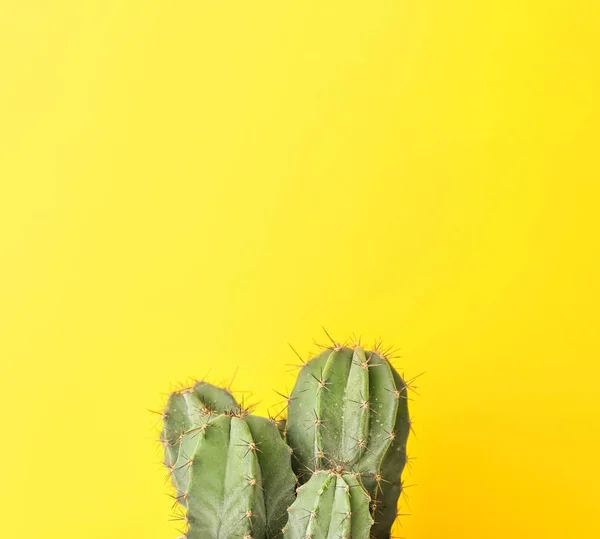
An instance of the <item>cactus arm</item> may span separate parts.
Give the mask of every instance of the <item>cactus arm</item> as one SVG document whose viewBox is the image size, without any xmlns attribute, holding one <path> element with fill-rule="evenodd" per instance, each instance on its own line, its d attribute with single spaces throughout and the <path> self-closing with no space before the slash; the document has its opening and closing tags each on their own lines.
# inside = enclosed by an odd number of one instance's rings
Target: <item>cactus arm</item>
<svg viewBox="0 0 600 539">
<path fill-rule="evenodd" d="M 280 536 L 287 519 L 287 508 L 293 504 L 295 494 L 296 478 L 291 467 L 291 455 L 290 448 L 286 445 L 273 422 L 263 417 L 249 415 L 245 417 L 253 438 L 260 449 L 257 453 L 258 460 L 260 465 L 262 478 L 262 488 L 267 513 L 266 518 L 266 535 L 268 539 Z"/>
<path fill-rule="evenodd" d="M 304 539 L 308 536 L 312 539 L 326 539 L 329 527 L 335 488 L 331 488 L 331 484 L 335 485 L 335 477 L 326 472 L 320 472 L 311 476 L 310 480 L 298 489 L 296 500 L 291 507 L 289 513 L 289 519 L 284 532 L 284 539 Z"/>
<path fill-rule="evenodd" d="M 289 518 L 284 535 L 284 539 L 349 539 L 369 539 L 369 532 L 372 520 L 369 512 L 369 497 L 357 478 L 350 474 L 339 474 L 335 472 L 322 471 L 313 475 L 308 482 L 299 488 L 296 500 L 290 509 Z"/>
</svg>

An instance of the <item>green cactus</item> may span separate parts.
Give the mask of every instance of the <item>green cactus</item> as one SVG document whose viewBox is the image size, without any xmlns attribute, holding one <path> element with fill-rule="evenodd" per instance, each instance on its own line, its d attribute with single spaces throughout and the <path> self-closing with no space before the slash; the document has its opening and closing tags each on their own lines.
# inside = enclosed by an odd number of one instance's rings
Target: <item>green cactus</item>
<svg viewBox="0 0 600 539">
<path fill-rule="evenodd" d="M 370 497 L 360 483 L 355 474 L 347 474 L 340 470 L 318 471 L 311 476 L 310 480 L 298 489 L 296 500 L 289 510 L 289 519 L 283 534 L 284 539 L 369 539 L 372 520 L 369 508 Z"/>
<path fill-rule="evenodd" d="M 385 357 L 377 351 L 365 352 L 361 346 L 351 347 L 336 346 L 324 351 L 303 366 L 289 400 L 287 427 L 287 440 L 294 452 L 293 466 L 301 481 L 305 481 L 316 472 L 325 468 L 338 468 L 358 474 L 371 499 L 371 509 L 375 522 L 371 531 L 372 536 L 381 539 L 389 537 L 391 527 L 397 515 L 397 502 L 402 489 L 401 475 L 406 462 L 406 444 L 410 428 L 407 401 L 407 385 Z"/>
<path fill-rule="evenodd" d="M 163 413 L 164 424 L 161 437 L 164 447 L 164 461 L 176 490 L 176 500 L 184 510 L 188 529 L 183 539 L 270 539 L 281 536 L 285 539 L 389 539 L 402 489 L 401 476 L 407 461 L 406 445 L 410 429 L 407 392 L 409 386 L 380 351 L 366 351 L 360 346 L 348 347 L 336 344 L 303 365 L 291 395 L 286 396 L 288 418 L 281 419 L 279 414 L 269 419 L 255 416 L 237 402 L 228 390 L 203 382 L 172 394 Z M 295 486 L 301 484 L 295 497 Z"/>
<path fill-rule="evenodd" d="M 163 416 L 164 422 L 162 437 L 165 448 L 165 462 L 177 492 L 176 499 L 186 510 L 185 520 L 188 525 L 186 539 L 269 539 L 279 535 L 287 519 L 287 507 L 293 503 L 296 480 L 290 464 L 291 452 L 282 439 L 273 420 L 251 415 L 226 391 L 201 381 L 191 389 L 171 394 Z"/>
</svg>

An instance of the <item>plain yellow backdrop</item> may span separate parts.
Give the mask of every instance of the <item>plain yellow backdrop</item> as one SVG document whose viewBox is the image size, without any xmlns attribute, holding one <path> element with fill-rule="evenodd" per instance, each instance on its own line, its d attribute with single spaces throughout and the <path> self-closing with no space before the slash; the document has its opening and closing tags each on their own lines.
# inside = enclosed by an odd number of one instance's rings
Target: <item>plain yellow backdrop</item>
<svg viewBox="0 0 600 539">
<path fill-rule="evenodd" d="M 55 538 L 176 538 L 156 437 L 156 417 L 146 410 L 161 407 L 166 392 L 190 376 L 229 381 L 265 413 L 293 383 L 291 343 L 304 355 L 325 339 L 321 325 L 341 341 L 354 333 L 401 347 L 400 366 L 409 377 L 424 372 L 412 408 L 417 438 L 411 440 L 412 469 L 398 534 L 412 539 L 597 538 L 600 473 L 598 285 L 599 141 L 598 3 L 590 1 L 309 1 L 1 0 L 0 5 L 0 391 L 1 428 L 0 537 Z"/>
</svg>

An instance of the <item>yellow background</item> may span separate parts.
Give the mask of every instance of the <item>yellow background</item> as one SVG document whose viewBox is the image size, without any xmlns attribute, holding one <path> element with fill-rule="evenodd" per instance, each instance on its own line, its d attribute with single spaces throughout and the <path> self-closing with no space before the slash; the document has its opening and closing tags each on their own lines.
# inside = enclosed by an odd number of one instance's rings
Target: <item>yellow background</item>
<svg viewBox="0 0 600 539">
<path fill-rule="evenodd" d="M 106 0 L 102 2 L 3 0 L 0 4 L 0 395 L 1 425 L 0 536 L 36 538 L 176 538 L 155 434 L 157 418 L 145 410 L 162 406 L 163 394 L 189 376 L 229 381 L 239 367 L 234 388 L 252 392 L 263 413 L 281 399 L 271 390 L 292 388 L 290 341 L 304 355 L 325 339 L 321 324 L 340 340 L 354 332 L 402 347 L 400 365 L 409 376 L 424 372 L 412 409 L 418 438 L 411 441 L 410 507 L 399 534 L 412 539 L 597 538 L 600 434 L 598 302 L 599 210 L 598 3 L 590 1 L 299 1 Z"/>
</svg>

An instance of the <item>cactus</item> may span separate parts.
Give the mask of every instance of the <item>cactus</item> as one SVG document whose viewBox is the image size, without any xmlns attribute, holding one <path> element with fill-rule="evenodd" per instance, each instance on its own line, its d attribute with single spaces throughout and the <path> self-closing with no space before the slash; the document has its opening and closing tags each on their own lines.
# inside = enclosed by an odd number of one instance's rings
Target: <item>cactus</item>
<svg viewBox="0 0 600 539">
<path fill-rule="evenodd" d="M 255 416 L 237 404 L 227 391 L 200 381 L 192 389 L 172 394 L 164 412 L 164 425 L 162 437 L 165 448 L 165 462 L 177 492 L 176 499 L 186 510 L 185 520 L 188 524 L 187 539 L 229 539 L 235 537 L 250 539 L 268 539 L 279 535 L 287 519 L 287 507 L 293 502 L 296 479 L 292 471 L 290 460 L 290 449 L 286 446 L 273 421 Z"/>
<path fill-rule="evenodd" d="M 312 475 L 309 481 L 298 489 L 296 502 L 289 509 L 289 519 L 283 534 L 284 539 L 369 539 L 372 519 L 369 509 L 370 497 L 361 485 L 355 474 L 347 474 L 340 470 L 326 471 L 322 470 Z"/>
<path fill-rule="evenodd" d="M 305 481 L 315 473 L 325 468 L 338 468 L 358 474 L 371 499 L 371 509 L 375 522 L 371 531 L 372 537 L 387 538 L 397 514 L 397 502 L 402 489 L 401 475 L 406 462 L 406 444 L 410 428 L 407 401 L 407 385 L 383 355 L 376 351 L 366 352 L 360 345 L 352 348 L 337 345 L 324 351 L 303 366 L 291 395 L 288 409 L 287 432 L 288 441 L 294 452 L 293 466 L 301 481 Z"/>
<path fill-rule="evenodd" d="M 269 419 L 253 415 L 235 400 L 229 391 L 204 382 L 198 382 L 193 387 L 171 394 L 164 412 L 161 438 L 164 448 L 164 462 L 176 491 L 175 499 L 185 512 L 186 535 L 179 539 L 270 539 L 281 536 L 286 539 L 389 539 L 403 485 L 400 478 L 407 461 L 406 445 L 410 429 L 407 391 L 409 387 L 380 350 L 366 351 L 359 345 L 348 347 L 335 344 L 303 365 L 291 395 L 280 394 L 287 402 L 288 419 L 280 419 L 281 412 Z"/>
</svg>

